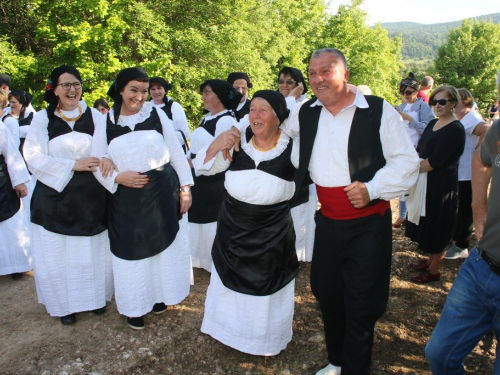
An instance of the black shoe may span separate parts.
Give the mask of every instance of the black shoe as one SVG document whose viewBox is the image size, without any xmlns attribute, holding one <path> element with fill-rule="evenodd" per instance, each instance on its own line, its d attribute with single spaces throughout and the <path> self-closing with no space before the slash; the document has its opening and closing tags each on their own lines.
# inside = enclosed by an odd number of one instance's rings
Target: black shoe
<svg viewBox="0 0 500 375">
<path fill-rule="evenodd" d="M 14 273 L 12 274 L 11 275 L 12 279 L 17 280 L 21 279 L 23 275 L 23 273 Z"/>
<path fill-rule="evenodd" d="M 106 311 L 106 306 L 103 307 L 98 309 L 93 310 L 93 313 L 96 315 L 101 315 L 105 313 Z"/>
<path fill-rule="evenodd" d="M 141 330 L 145 328 L 145 326 L 144 321 L 142 317 L 135 317 L 133 318 L 127 317 L 127 322 L 130 328 L 134 329 L 135 330 Z"/>
<path fill-rule="evenodd" d="M 167 309 L 167 306 L 163 303 L 155 303 L 153 307 L 153 313 L 156 314 L 160 314 L 164 313 Z"/>
<path fill-rule="evenodd" d="M 64 325 L 70 325 L 75 323 L 76 321 L 76 314 L 73 313 L 66 316 L 61 317 L 61 323 Z"/>
</svg>

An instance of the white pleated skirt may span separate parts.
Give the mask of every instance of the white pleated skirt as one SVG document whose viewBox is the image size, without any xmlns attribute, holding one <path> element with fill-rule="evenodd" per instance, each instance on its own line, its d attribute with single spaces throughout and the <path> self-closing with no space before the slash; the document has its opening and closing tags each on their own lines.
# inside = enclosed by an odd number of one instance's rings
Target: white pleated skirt
<svg viewBox="0 0 500 375">
<path fill-rule="evenodd" d="M 183 301 L 189 295 L 190 286 L 193 282 L 193 275 L 190 256 L 189 227 L 186 214 L 179 223 L 180 228 L 174 241 L 168 248 L 155 256 L 144 259 L 132 261 L 118 258 L 112 254 L 112 259 L 115 290 L 115 299 L 119 313 L 128 317 L 140 317 L 150 312 L 154 304 L 163 302 L 167 305 L 174 305 Z"/>
<path fill-rule="evenodd" d="M 110 301 L 113 295 L 113 280 L 111 264 L 111 255 L 107 230 L 94 236 L 67 236 L 47 231 L 41 226 L 30 223 L 31 246 L 34 262 L 34 270 L 38 301 L 44 305 L 51 316 L 63 316 L 84 311 L 89 311 L 105 307 L 106 301 Z"/>
<path fill-rule="evenodd" d="M 23 206 L 24 201 L 23 199 L 19 210 L 15 215 L 8 219 L 0 222 L 0 275 L 7 275 L 15 273 L 22 273 L 32 270 L 32 259 L 30 250 L 29 222 Z"/>
<path fill-rule="evenodd" d="M 211 252 L 216 233 L 217 223 L 213 221 L 213 223 L 202 224 L 190 223 L 189 222 L 191 243 L 191 255 L 193 267 L 202 268 L 211 273 L 212 267 L 212 259 Z"/>
<path fill-rule="evenodd" d="M 252 296 L 236 292 L 225 287 L 220 279 L 214 266 L 213 268 L 207 293 L 204 316 L 201 331 L 226 345 L 242 352 L 254 355 L 271 356 L 276 355 L 286 348 L 292 337 L 292 327 L 294 307 L 294 293 L 295 279 L 277 292 L 268 296 Z"/>
<path fill-rule="evenodd" d="M 315 184 L 311 184 L 309 187 L 309 201 L 291 209 L 292 218 L 296 235 L 296 248 L 298 260 L 303 261 L 310 262 L 312 259 L 314 243 L 315 227 L 314 215 L 318 208 L 318 202 Z"/>
</svg>

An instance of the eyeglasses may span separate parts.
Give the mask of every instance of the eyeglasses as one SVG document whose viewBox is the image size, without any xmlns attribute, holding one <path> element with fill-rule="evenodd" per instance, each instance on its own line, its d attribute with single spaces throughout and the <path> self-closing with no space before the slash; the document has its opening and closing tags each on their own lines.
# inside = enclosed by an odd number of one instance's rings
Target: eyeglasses
<svg viewBox="0 0 500 375">
<path fill-rule="evenodd" d="M 417 91 L 405 90 L 407 91 L 402 91 L 401 93 L 402 95 L 406 95 L 408 96 L 412 95 Z"/>
<path fill-rule="evenodd" d="M 447 102 L 453 102 L 453 100 L 451 99 L 441 99 L 437 100 L 433 99 L 429 101 L 430 106 L 437 106 L 435 105 L 440 104 L 441 106 L 445 106 Z"/>
<path fill-rule="evenodd" d="M 287 80 L 279 79 L 278 82 L 279 84 L 284 85 L 282 84 L 292 85 L 296 83 L 296 81 L 292 80 Z"/>
<path fill-rule="evenodd" d="M 70 90 L 70 89 L 72 85 L 75 89 L 79 89 L 82 87 L 82 83 L 80 82 L 72 82 L 74 83 L 67 82 L 59 83 L 59 85 L 65 90 Z"/>
</svg>

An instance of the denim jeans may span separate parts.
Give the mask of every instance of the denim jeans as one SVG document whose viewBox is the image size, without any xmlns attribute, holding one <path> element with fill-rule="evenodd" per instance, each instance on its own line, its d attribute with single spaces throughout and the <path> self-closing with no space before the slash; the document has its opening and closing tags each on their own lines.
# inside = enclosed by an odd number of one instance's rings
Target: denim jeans
<svg viewBox="0 0 500 375">
<path fill-rule="evenodd" d="M 400 199 L 399 202 L 399 218 L 404 219 L 406 218 L 407 210 L 407 202 Z"/>
<path fill-rule="evenodd" d="M 480 256 L 478 250 L 474 248 L 460 269 L 449 293 L 439 321 L 434 330 L 425 350 L 426 357 L 429 361 L 432 373 L 437 375 L 456 374 L 464 374 L 463 360 L 474 348 L 482 337 L 489 329 L 494 328 L 496 337 L 500 338 L 500 276 L 492 272 L 487 264 Z M 500 374 L 499 346 L 497 346 L 496 359 L 493 374 Z"/>
</svg>

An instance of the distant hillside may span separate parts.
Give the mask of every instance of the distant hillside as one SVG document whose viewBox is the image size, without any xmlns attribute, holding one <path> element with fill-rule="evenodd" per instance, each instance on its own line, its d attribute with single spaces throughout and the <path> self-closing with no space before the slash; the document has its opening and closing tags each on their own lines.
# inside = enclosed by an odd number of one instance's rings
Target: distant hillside
<svg viewBox="0 0 500 375">
<path fill-rule="evenodd" d="M 463 20 L 453 22 L 432 24 L 428 25 L 411 22 L 401 22 L 381 23 L 382 27 L 388 30 L 390 37 L 401 35 L 403 43 L 402 50 L 403 61 L 413 61 L 432 60 L 436 57 L 437 50 L 445 41 L 449 29 L 456 28 L 462 24 Z M 473 18 L 480 21 L 488 21 L 490 20 L 494 23 L 500 23 L 500 13 L 495 13 Z"/>
</svg>

